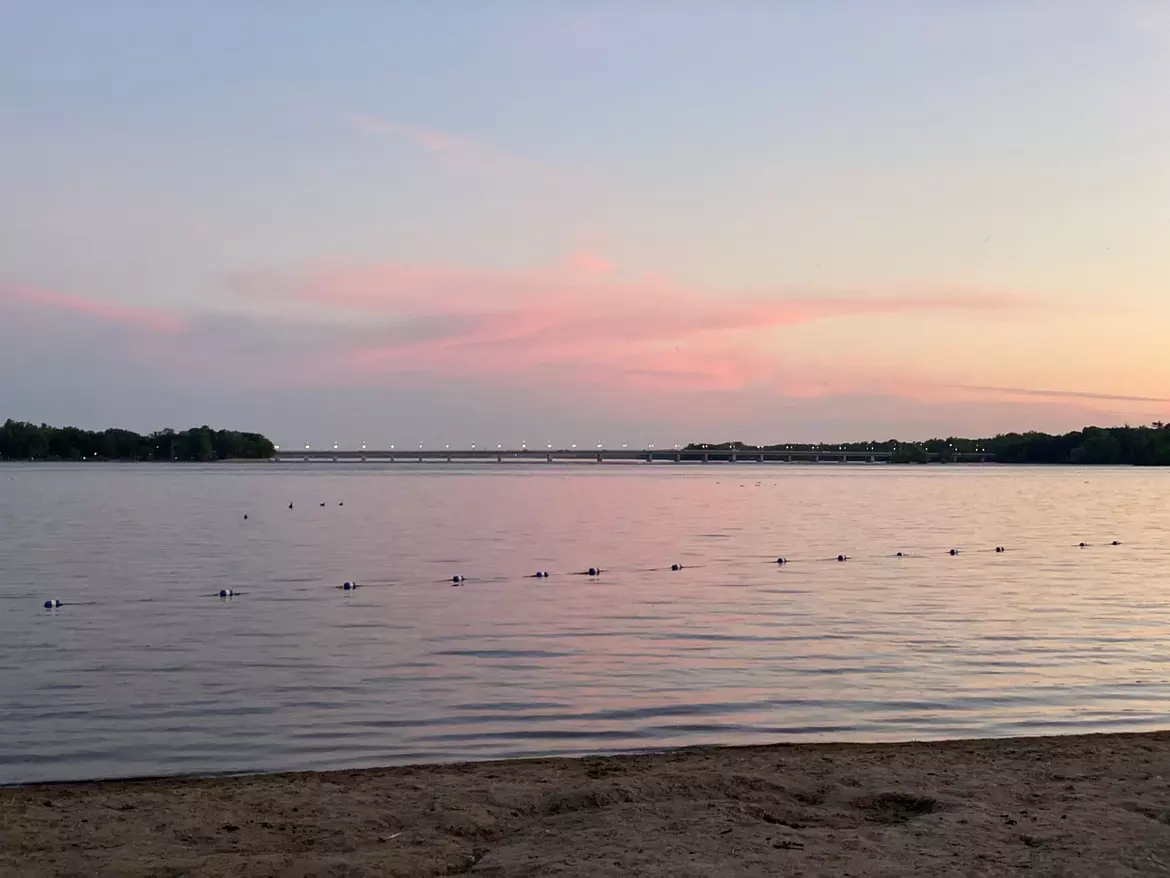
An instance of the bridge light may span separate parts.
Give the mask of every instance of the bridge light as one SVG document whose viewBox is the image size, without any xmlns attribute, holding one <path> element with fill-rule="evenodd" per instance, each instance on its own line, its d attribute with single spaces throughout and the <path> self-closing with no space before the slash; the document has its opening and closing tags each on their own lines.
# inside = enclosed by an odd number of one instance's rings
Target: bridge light
<svg viewBox="0 0 1170 878">
<path fill-rule="evenodd" d="M 472 443 L 471 446 L 471 450 L 475 450 L 476 447 L 474 443 Z"/>
<path fill-rule="evenodd" d="M 306 450 L 310 450 L 310 444 L 308 443 L 306 443 L 305 448 Z"/>
<path fill-rule="evenodd" d="M 279 445 L 274 445 L 274 450 L 279 451 L 280 447 Z"/>
</svg>

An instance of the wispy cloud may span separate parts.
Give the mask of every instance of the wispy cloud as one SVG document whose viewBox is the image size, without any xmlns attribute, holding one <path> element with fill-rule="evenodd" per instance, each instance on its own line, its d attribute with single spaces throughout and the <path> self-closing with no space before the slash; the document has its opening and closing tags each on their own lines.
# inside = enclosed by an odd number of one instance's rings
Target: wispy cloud
<svg viewBox="0 0 1170 878">
<path fill-rule="evenodd" d="M 1113 394 L 1063 390 L 1042 389 L 963 384 L 950 386 L 960 389 L 982 393 L 1001 394 L 1011 396 L 1021 396 L 1057 399 L 1075 399 L 1099 401 L 1154 403 L 1170 403 L 1170 398 L 1160 397 Z"/>
<path fill-rule="evenodd" d="M 255 273 L 229 277 L 229 284 L 239 293 L 363 324 L 363 339 L 335 360 L 332 370 L 367 376 L 435 374 L 455 378 L 494 377 L 522 383 L 558 382 L 569 385 L 604 383 L 614 387 L 725 390 L 765 384 L 779 391 L 809 393 L 811 385 L 786 363 L 774 331 L 833 319 L 997 310 L 1018 306 L 1014 298 L 960 291 L 863 293 L 844 291 L 828 294 L 794 291 L 712 293 L 656 278 L 622 279 L 602 255 L 590 252 L 570 256 L 559 268 L 533 270 L 494 270 L 396 264 L 361 267 L 330 266 L 282 275 Z"/>
<path fill-rule="evenodd" d="M 170 312 L 158 309 L 123 305 L 29 286 L 0 283 L 0 302 L 37 306 L 41 308 L 84 315 L 104 322 L 134 327 L 159 333 L 176 333 L 182 330 L 184 324 L 180 317 Z"/>
<path fill-rule="evenodd" d="M 365 136 L 391 138 L 406 143 L 429 155 L 450 169 L 466 173 L 485 175 L 508 175 L 538 182 L 553 183 L 583 182 L 584 176 L 575 171 L 531 158 L 520 156 L 478 139 L 399 122 L 368 114 L 352 114 L 343 118 L 349 127 Z"/>
</svg>

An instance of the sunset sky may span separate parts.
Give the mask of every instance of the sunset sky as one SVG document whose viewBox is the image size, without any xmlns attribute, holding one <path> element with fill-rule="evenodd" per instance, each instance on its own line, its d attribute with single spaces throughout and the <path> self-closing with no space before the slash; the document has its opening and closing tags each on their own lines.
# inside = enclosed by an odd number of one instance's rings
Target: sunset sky
<svg viewBox="0 0 1170 878">
<path fill-rule="evenodd" d="M 671 443 L 691 440 L 815 441 L 964 434 L 1170 420 L 1170 4 L 1159 0 L 918 0 L 405 2 L 0 0 L 0 417 L 139 429 L 199 424 L 261 430 L 278 443 Z"/>
</svg>

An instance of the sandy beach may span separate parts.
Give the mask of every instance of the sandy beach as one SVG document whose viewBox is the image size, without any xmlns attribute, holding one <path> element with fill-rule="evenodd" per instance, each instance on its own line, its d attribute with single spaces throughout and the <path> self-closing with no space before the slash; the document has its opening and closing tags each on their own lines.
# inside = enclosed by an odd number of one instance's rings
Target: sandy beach
<svg viewBox="0 0 1170 878">
<path fill-rule="evenodd" d="M 125 781 L 19 787 L 0 790 L 0 874 L 7 876 L 277 876 L 424 876 L 462 874 L 508 876 L 991 875 L 1170 875 L 1170 732 L 1142 734 L 871 745 L 842 744 L 690 749 L 647 755 L 500 762 L 198 779 Z"/>
</svg>

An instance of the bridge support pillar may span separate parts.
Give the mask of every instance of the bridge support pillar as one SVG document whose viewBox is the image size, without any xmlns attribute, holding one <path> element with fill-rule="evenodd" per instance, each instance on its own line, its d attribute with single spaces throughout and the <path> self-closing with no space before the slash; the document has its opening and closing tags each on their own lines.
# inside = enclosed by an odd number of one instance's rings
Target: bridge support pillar
<svg viewBox="0 0 1170 878">
<path fill-rule="evenodd" d="M 765 461 L 765 456 L 763 452 L 761 452 L 758 457 L 758 462 L 760 463 L 764 463 Z"/>
<path fill-rule="evenodd" d="M 674 455 L 674 462 L 677 463 L 681 463 L 681 453 L 676 451 Z"/>
<path fill-rule="evenodd" d="M 547 454 L 546 455 L 546 462 L 550 463 L 553 461 L 553 457 L 551 453 L 551 452 Z"/>
<path fill-rule="evenodd" d="M 601 463 L 603 459 L 602 453 L 598 452 L 596 456 L 596 461 L 597 463 Z"/>
<path fill-rule="evenodd" d="M 704 463 L 708 463 L 709 461 L 709 454 L 705 453 L 704 453 L 702 457 L 702 462 Z"/>
</svg>

